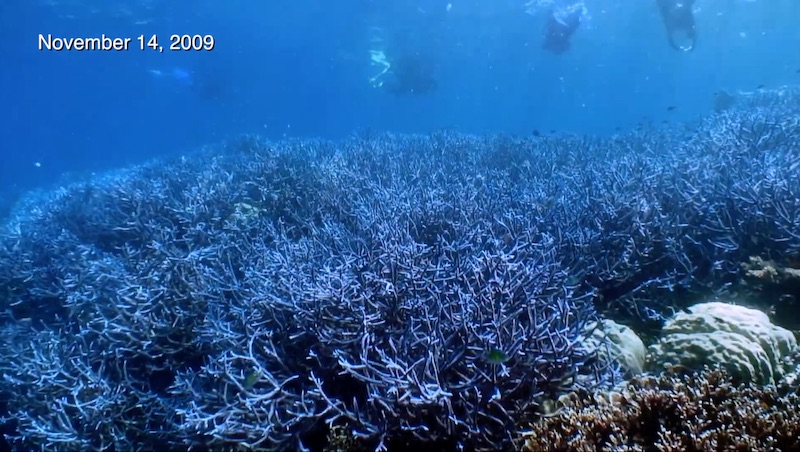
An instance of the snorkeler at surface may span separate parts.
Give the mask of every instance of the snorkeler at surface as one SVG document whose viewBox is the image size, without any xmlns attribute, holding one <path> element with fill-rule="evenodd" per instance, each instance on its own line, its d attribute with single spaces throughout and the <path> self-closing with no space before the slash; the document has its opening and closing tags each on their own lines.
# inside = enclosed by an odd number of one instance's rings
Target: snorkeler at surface
<svg viewBox="0 0 800 452">
<path fill-rule="evenodd" d="M 667 30 L 669 43 L 671 47 L 677 50 L 687 52 L 694 49 L 696 41 L 696 27 L 693 12 L 693 6 L 694 0 L 656 0 L 660 14 L 663 20 Z"/>
<path fill-rule="evenodd" d="M 577 31 L 586 12 L 586 10 L 582 2 L 571 2 L 560 7 L 554 8 L 548 13 L 547 18 L 545 36 L 543 48 L 553 53 L 558 54 L 564 53 L 570 49 L 572 35 Z"/>
</svg>

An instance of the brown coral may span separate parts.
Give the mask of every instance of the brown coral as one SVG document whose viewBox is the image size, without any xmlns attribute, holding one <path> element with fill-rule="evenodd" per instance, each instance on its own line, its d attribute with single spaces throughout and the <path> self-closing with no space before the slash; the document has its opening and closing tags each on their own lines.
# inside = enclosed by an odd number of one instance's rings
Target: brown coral
<svg viewBox="0 0 800 452">
<path fill-rule="evenodd" d="M 771 312 L 771 318 L 783 327 L 793 330 L 800 330 L 800 321 L 794 319 L 800 319 L 800 259 L 796 256 L 786 260 L 783 264 L 758 257 L 750 257 L 749 261 L 742 264 L 745 286 L 764 300 L 770 300 L 767 307 Z"/>
<path fill-rule="evenodd" d="M 621 392 L 595 393 L 577 393 L 564 400 L 564 406 L 555 415 L 541 419 L 525 434 L 523 450 L 534 452 L 551 451 L 779 451 L 800 450 L 800 396 L 796 391 L 780 390 L 770 387 L 763 388 L 752 385 L 735 385 L 722 370 L 706 370 L 702 373 L 685 375 L 667 374 L 657 377 L 643 377 L 632 380 Z"/>
<path fill-rule="evenodd" d="M 752 256 L 747 263 L 742 264 L 746 277 L 752 280 L 760 280 L 764 284 L 784 285 L 795 290 L 800 283 L 800 269 L 795 267 L 798 265 L 796 258 L 786 262 L 786 265 L 780 265 L 774 261 L 766 260 L 756 256 Z"/>
</svg>

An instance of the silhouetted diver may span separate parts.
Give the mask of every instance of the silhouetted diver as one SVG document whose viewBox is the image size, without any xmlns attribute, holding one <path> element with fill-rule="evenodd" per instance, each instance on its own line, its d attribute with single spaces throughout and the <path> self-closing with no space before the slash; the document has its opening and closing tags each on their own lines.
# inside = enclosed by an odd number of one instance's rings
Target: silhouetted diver
<svg viewBox="0 0 800 452">
<path fill-rule="evenodd" d="M 693 11 L 693 6 L 694 0 L 656 0 L 661 15 L 668 33 L 668 38 L 670 46 L 677 50 L 687 52 L 694 49 L 696 41 L 696 26 Z M 676 43 L 676 37 L 682 34 L 685 41 L 683 45 Z"/>
<path fill-rule="evenodd" d="M 437 89 L 438 84 L 433 74 L 433 70 L 431 66 L 422 60 L 420 56 L 405 54 L 391 61 L 391 69 L 387 72 L 382 86 L 390 92 L 396 95 L 409 94 L 421 95 L 429 93 Z"/>
<path fill-rule="evenodd" d="M 573 8 L 565 14 L 558 14 L 558 10 L 552 10 L 547 18 L 545 38 L 543 44 L 543 48 L 555 54 L 561 54 L 570 49 L 570 39 L 580 25 L 583 12 L 583 8 Z"/>
<path fill-rule="evenodd" d="M 226 85 L 220 77 L 212 76 L 205 76 L 208 74 L 201 74 L 179 67 L 168 70 L 154 69 L 149 69 L 148 72 L 152 77 L 170 81 L 180 86 L 185 87 L 200 98 L 211 101 L 219 101 L 222 97 L 226 89 Z"/>
</svg>

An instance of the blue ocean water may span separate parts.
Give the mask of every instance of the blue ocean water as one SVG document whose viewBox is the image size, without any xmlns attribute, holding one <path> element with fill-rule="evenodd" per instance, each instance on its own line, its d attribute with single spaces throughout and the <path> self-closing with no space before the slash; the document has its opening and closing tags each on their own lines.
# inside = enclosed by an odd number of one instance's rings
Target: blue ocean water
<svg viewBox="0 0 800 452">
<path fill-rule="evenodd" d="M 680 53 L 670 48 L 654 2 L 586 0 L 589 17 L 576 33 L 569 51 L 558 55 L 543 50 L 544 10 L 523 1 L 437 0 L 342 0 L 334 5 L 308 0 L 259 2 L 236 0 L 223 3 L 206 0 L 95 2 L 72 0 L 6 0 L 0 7 L 0 96 L 5 114 L 0 126 L 0 187 L 7 192 L 50 184 L 64 173 L 111 168 L 170 153 L 183 152 L 244 133 L 257 133 L 267 137 L 342 137 L 365 129 L 420 133 L 443 128 L 475 133 L 496 132 L 527 134 L 534 130 L 605 134 L 650 122 L 695 120 L 710 111 L 714 93 L 720 90 L 750 90 L 798 82 L 800 31 L 796 25 L 800 5 L 794 0 L 699 2 L 695 3 L 699 42 L 694 52 Z M 216 40 L 213 51 L 39 51 L 39 34 L 69 38 L 100 36 L 128 38 L 157 35 L 163 44 L 171 34 L 210 35 Z M 368 80 L 377 73 L 369 52 L 376 50 L 422 56 L 435 75 L 437 88 L 423 95 L 398 95 L 373 87 Z M 200 89 L 177 76 L 154 77 L 152 71 L 189 73 Z"/>
</svg>

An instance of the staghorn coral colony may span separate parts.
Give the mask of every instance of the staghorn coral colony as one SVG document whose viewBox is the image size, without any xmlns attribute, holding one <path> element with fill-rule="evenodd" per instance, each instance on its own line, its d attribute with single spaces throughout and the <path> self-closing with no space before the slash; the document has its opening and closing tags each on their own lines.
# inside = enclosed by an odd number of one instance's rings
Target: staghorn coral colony
<svg viewBox="0 0 800 452">
<path fill-rule="evenodd" d="M 686 370 L 725 361 L 726 351 L 705 344 L 698 356 L 692 342 L 666 335 L 689 305 L 734 292 L 764 294 L 752 281 L 752 258 L 790 269 L 800 256 L 800 91 L 785 89 L 742 98 L 734 107 L 694 125 L 641 130 L 608 138 L 473 136 L 442 132 L 426 136 L 365 135 L 341 142 L 290 140 L 274 143 L 247 138 L 189 156 L 134 167 L 27 196 L 4 223 L 0 237 L 0 382 L 3 436 L 17 450 L 404 450 L 411 446 L 451 450 L 781 450 L 797 446 L 796 377 L 777 387 L 739 386 L 718 370 L 698 374 L 633 377 L 646 365 L 652 372 Z M 797 345 L 782 331 L 774 344 L 760 334 L 776 330 L 763 314 L 748 317 L 760 332 L 725 330 L 736 342 L 745 374 L 766 383 L 793 372 L 778 370 Z M 771 303 L 794 303 L 799 294 L 786 287 Z M 651 355 L 661 349 L 673 351 L 666 359 Z M 725 328 L 719 319 L 705 326 Z"/>
</svg>

